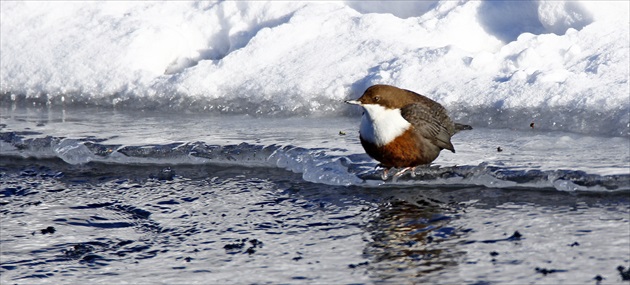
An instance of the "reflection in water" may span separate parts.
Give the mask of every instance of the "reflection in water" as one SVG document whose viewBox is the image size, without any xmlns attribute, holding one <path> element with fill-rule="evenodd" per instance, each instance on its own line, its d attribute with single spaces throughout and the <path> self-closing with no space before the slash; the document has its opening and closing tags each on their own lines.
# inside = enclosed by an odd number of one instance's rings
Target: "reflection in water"
<svg viewBox="0 0 630 285">
<path fill-rule="evenodd" d="M 364 253 L 371 261 L 367 271 L 376 280 L 385 280 L 394 278 L 400 281 L 401 275 L 420 281 L 430 273 L 437 272 L 457 265 L 460 258 L 464 253 L 454 251 L 454 243 L 448 242 L 458 238 L 467 231 L 449 227 L 450 221 L 456 217 L 456 209 L 435 200 L 429 201 L 423 199 L 415 202 L 398 200 L 381 205 L 379 215 L 371 221 L 367 228 L 372 240 L 365 249 Z"/>
<path fill-rule="evenodd" d="M 95 279 L 108 284 L 133 283 L 293 284 L 298 283 L 331 284 L 411 283 L 478 284 L 589 284 L 598 276 L 609 282 L 621 281 L 628 267 L 629 243 L 627 232 L 629 212 L 628 192 L 608 193 L 566 193 L 553 190 L 517 189 L 495 189 L 480 187 L 390 187 L 386 188 L 334 187 L 302 181 L 300 175 L 273 168 L 206 165 L 111 165 L 92 162 L 84 165 L 69 165 L 60 159 L 28 159 L 4 156 L 0 160 L 0 240 L 2 247 L 0 266 L 0 283 L 88 283 Z"/>
</svg>

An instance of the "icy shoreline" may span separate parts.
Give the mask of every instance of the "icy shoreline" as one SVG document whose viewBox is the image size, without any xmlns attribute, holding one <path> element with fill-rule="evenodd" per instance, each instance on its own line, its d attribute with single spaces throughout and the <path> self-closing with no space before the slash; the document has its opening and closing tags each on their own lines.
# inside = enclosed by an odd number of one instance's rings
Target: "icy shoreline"
<svg viewBox="0 0 630 285">
<path fill-rule="evenodd" d="M 382 182 L 375 162 L 366 155 L 357 137 L 358 119 L 342 117 L 318 118 L 276 118 L 228 115 L 208 116 L 201 114 L 165 114 L 161 112 L 145 113 L 89 109 L 72 109 L 55 112 L 53 108 L 43 110 L 19 109 L 0 109 L 0 155 L 5 159 L 15 158 L 40 160 L 59 159 L 70 165 L 79 166 L 89 164 L 126 166 L 151 165 L 155 167 L 177 167 L 213 165 L 287 170 L 301 175 L 303 180 L 318 184 L 371 187 L 440 187 L 483 186 L 492 188 L 549 189 L 564 191 L 591 191 L 604 193 L 630 190 L 630 152 L 630 142 L 624 137 L 609 137 L 587 136 L 562 132 L 550 132 L 528 127 L 524 130 L 491 129 L 479 127 L 456 135 L 453 140 L 457 153 L 443 152 L 431 167 L 418 170 L 416 177 L 403 177 L 397 181 Z"/>
</svg>

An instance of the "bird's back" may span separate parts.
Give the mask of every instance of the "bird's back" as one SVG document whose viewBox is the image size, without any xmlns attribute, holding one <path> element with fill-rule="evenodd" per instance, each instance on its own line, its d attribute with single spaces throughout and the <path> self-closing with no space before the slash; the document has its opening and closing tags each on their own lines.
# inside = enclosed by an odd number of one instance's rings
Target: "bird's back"
<svg viewBox="0 0 630 285">
<path fill-rule="evenodd" d="M 449 117 L 445 108 L 438 103 L 424 96 L 408 90 L 404 90 L 413 95 L 414 103 L 409 104 L 401 108 L 401 116 L 410 122 L 413 127 L 414 131 L 417 135 L 422 137 L 441 149 L 447 149 L 453 152 L 455 151 L 450 139 L 456 132 L 455 125 Z"/>
</svg>

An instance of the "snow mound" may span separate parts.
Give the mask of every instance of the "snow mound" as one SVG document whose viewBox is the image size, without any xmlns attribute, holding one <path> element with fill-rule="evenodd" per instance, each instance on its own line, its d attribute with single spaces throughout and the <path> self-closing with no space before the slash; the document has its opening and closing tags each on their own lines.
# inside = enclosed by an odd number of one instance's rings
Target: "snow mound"
<svg viewBox="0 0 630 285">
<path fill-rule="evenodd" d="M 5 104 L 98 105 L 135 108 L 170 109 L 189 111 L 217 111 L 230 113 L 315 115 L 358 114 L 340 101 L 359 96 L 368 85 L 379 83 L 395 85 L 424 94 L 444 104 L 458 118 L 473 124 L 511 128 L 542 117 L 555 119 L 538 124 L 549 128 L 587 133 L 627 136 L 630 132 L 629 67 L 629 4 L 624 1 L 601 2 L 571 1 L 421 1 L 260 2 L 223 1 L 215 2 L 3 2 L 1 8 L 0 103 Z M 497 122 L 507 116 L 511 122 Z"/>
</svg>

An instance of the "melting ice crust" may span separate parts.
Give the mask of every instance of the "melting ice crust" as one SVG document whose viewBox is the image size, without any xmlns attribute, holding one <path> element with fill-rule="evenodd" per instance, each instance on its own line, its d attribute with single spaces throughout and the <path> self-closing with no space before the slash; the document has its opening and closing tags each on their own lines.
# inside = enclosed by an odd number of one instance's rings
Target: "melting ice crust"
<svg viewBox="0 0 630 285">
<path fill-rule="evenodd" d="M 97 163 L 135 165 L 157 165 L 165 167 L 192 164 L 208 164 L 231 165 L 246 167 L 277 167 L 301 174 L 306 181 L 334 185 L 353 185 L 366 187 L 393 186 L 412 186 L 429 187 L 437 185 L 451 187 L 479 185 L 494 188 L 554 188 L 561 191 L 630 191 L 630 174 L 600 175 L 577 170 L 552 170 L 524 169 L 520 167 L 501 167 L 484 162 L 477 165 L 472 165 L 441 167 L 436 165 L 417 169 L 415 177 L 404 176 L 395 181 L 382 181 L 379 172 L 375 169 L 376 163 L 364 154 L 343 155 L 344 149 L 311 149 L 293 146 L 269 145 L 258 145 L 246 143 L 231 145 L 212 145 L 201 142 L 181 142 L 158 145 L 131 146 L 104 144 L 93 138 L 85 139 L 67 139 L 48 136 L 39 138 L 25 138 L 29 133 L 5 132 L 0 134 L 0 147 L 3 151 L 1 155 L 46 158 L 59 158 L 70 164 Z"/>
</svg>

